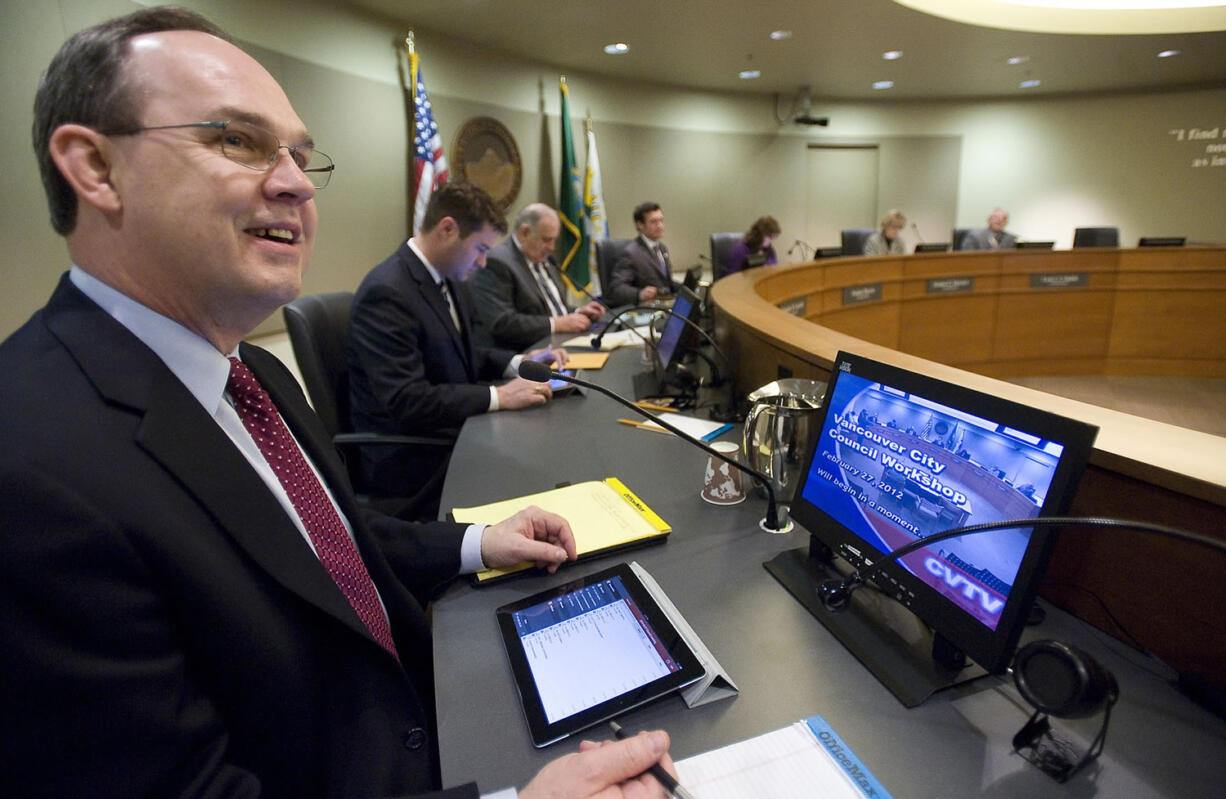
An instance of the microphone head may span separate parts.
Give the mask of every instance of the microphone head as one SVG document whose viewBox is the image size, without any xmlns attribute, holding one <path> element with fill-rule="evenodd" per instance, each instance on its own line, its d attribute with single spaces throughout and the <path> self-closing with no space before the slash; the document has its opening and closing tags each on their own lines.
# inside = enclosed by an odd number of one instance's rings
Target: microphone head
<svg viewBox="0 0 1226 799">
<path fill-rule="evenodd" d="M 549 365 L 525 358 L 520 363 L 518 369 L 519 376 L 527 380 L 535 382 L 549 382 L 552 375 L 552 371 Z"/>
<path fill-rule="evenodd" d="M 829 611 L 836 612 L 844 609 L 850 601 L 851 592 L 843 580 L 828 580 L 821 583 L 818 588 L 819 599 L 824 608 Z"/>
</svg>

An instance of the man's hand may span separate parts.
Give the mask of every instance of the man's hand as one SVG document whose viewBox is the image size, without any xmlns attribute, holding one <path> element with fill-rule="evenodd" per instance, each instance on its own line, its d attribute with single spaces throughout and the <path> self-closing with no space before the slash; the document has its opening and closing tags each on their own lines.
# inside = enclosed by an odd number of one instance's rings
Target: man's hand
<svg viewBox="0 0 1226 799">
<path fill-rule="evenodd" d="M 638 291 L 638 298 L 641 303 L 644 303 L 656 298 L 659 292 L 658 288 L 655 286 L 647 286 Z"/>
<path fill-rule="evenodd" d="M 497 387 L 498 407 L 503 410 L 517 410 L 547 403 L 553 394 L 548 383 L 540 383 L 526 380 L 522 378 L 515 378 L 505 384 Z"/>
<path fill-rule="evenodd" d="M 603 318 L 606 309 L 604 305 L 595 300 L 591 300 L 585 305 L 577 310 L 577 312 L 587 317 L 592 324 Z"/>
<path fill-rule="evenodd" d="M 567 333 L 577 333 L 585 331 L 589 329 L 593 320 L 587 315 L 581 312 L 577 311 L 553 319 L 554 332 Z"/>
<path fill-rule="evenodd" d="M 584 797 L 600 797 L 604 799 L 662 799 L 667 796 L 664 787 L 649 774 L 643 773 L 656 761 L 675 776 L 672 760 L 667 753 L 669 738 L 664 731 L 642 732 L 627 740 L 596 743 L 585 741 L 581 743 L 579 752 L 566 755 L 547 764 L 519 794 L 520 799 L 578 799 Z"/>
<path fill-rule="evenodd" d="M 481 557 L 487 568 L 511 566 L 526 561 L 532 561 L 537 568 L 547 568 L 550 573 L 554 573 L 563 561 L 576 559 L 576 550 L 572 530 L 564 518 L 531 505 L 503 522 L 486 527 L 481 537 Z"/>
<path fill-rule="evenodd" d="M 527 359 L 547 364 L 553 364 L 559 369 L 565 366 L 569 359 L 569 353 L 563 348 L 557 348 L 547 347 L 531 351 L 525 355 Z"/>
</svg>

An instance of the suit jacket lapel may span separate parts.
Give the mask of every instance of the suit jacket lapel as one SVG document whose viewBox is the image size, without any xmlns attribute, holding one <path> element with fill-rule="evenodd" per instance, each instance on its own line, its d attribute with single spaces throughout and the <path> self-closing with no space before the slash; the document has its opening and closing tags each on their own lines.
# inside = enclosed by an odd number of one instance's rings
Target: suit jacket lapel
<svg viewBox="0 0 1226 799">
<path fill-rule="evenodd" d="M 521 285 L 521 290 L 527 293 L 527 295 L 536 299 L 539 308 L 535 309 L 538 313 L 549 315 L 549 302 L 545 296 L 533 270 L 526 257 L 514 242 L 509 245 L 515 256 L 512 271 L 514 277 Z"/>
<path fill-rule="evenodd" d="M 47 325 L 68 349 L 105 400 L 127 407 L 142 416 L 134 442 L 171 473 L 244 551 L 280 584 L 372 640 L 371 636 L 270 491 L 214 420 L 152 351 L 65 280 L 47 307 Z"/>
</svg>

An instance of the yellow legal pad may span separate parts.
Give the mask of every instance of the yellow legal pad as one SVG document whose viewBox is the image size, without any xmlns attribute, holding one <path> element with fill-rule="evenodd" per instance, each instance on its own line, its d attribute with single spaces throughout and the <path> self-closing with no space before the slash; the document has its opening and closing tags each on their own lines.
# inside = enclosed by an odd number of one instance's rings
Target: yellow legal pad
<svg viewBox="0 0 1226 799">
<path fill-rule="evenodd" d="M 458 523 L 496 524 L 532 504 L 567 518 L 574 534 L 578 559 L 582 560 L 633 547 L 663 542 L 672 528 L 644 503 L 617 478 L 609 477 L 602 481 L 588 481 L 542 492 L 475 507 L 453 509 L 452 516 Z M 473 576 L 478 584 L 487 583 L 529 568 L 533 564 L 524 562 L 515 566 L 480 571 Z"/>
</svg>

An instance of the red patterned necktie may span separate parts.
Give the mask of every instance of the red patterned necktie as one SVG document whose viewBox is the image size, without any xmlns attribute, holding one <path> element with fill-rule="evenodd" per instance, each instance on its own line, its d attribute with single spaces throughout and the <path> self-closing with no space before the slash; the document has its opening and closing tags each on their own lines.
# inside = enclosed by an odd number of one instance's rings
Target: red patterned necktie
<svg viewBox="0 0 1226 799">
<path fill-rule="evenodd" d="M 242 422 L 287 493 L 313 544 L 319 559 L 362 621 L 377 641 L 399 660 L 388 622 L 372 580 L 354 542 L 343 525 L 338 513 L 276 409 L 271 399 L 249 368 L 236 358 L 230 358 L 231 367 L 227 387 Z"/>
</svg>

